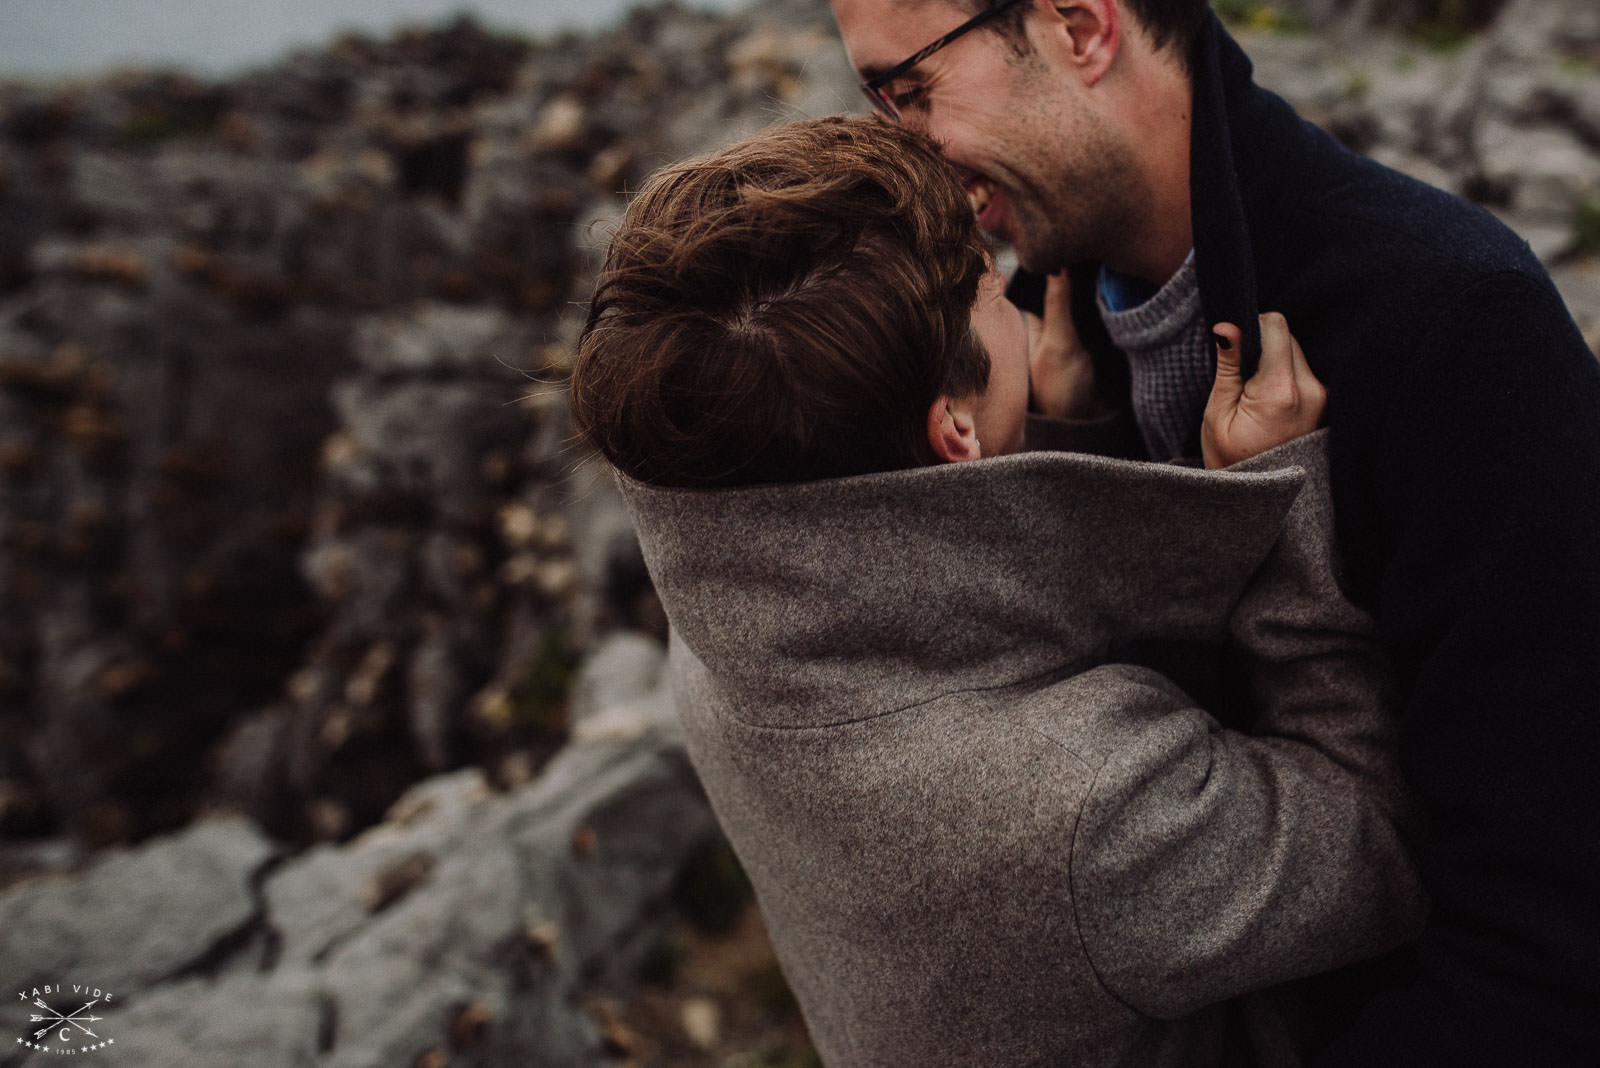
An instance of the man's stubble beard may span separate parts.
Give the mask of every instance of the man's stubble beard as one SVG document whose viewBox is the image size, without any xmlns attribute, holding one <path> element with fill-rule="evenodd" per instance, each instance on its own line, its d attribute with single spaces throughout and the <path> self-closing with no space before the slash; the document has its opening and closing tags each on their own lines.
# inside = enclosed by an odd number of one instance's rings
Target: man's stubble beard
<svg viewBox="0 0 1600 1068">
<path fill-rule="evenodd" d="M 1051 274 L 1077 262 L 1117 262 L 1120 253 L 1149 224 L 1148 213 L 1152 198 L 1131 146 L 1106 122 L 1093 114 L 1067 122 L 1040 109 L 1028 121 L 1039 133 L 1033 144 L 1030 188 L 1013 191 L 1014 233 L 1010 235 L 1019 262 L 1032 273 Z"/>
</svg>

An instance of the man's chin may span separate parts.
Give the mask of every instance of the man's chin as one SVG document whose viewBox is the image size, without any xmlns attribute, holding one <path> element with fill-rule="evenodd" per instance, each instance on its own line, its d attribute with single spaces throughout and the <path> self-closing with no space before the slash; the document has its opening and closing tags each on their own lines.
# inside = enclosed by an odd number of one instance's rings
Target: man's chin
<svg viewBox="0 0 1600 1068">
<path fill-rule="evenodd" d="M 997 195 L 976 219 L 980 230 L 993 242 L 1009 249 L 1020 267 L 1032 274 L 1048 275 L 1064 269 L 1070 261 L 1056 248 L 1043 246 L 1055 244 L 1048 241 L 1041 242 L 1040 238 L 1049 236 L 1040 228 L 1027 226 L 1019 218 L 1015 207 Z"/>
<path fill-rule="evenodd" d="M 1057 257 L 1042 255 L 1036 250 L 1015 242 L 1010 242 L 1010 247 L 1019 266 L 1029 273 L 1042 276 L 1053 274 L 1063 269 L 1067 264 Z"/>
</svg>

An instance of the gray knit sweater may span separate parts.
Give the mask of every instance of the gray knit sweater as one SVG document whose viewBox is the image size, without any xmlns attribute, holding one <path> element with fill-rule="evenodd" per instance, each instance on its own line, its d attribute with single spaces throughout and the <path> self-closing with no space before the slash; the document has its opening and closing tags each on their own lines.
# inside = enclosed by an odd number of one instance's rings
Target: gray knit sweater
<svg viewBox="0 0 1600 1068">
<path fill-rule="evenodd" d="M 1130 366 L 1132 410 L 1150 459 L 1164 462 L 1191 453 L 1215 372 L 1215 363 L 1202 311 L 1195 268 L 1192 257 L 1152 297 L 1137 306 L 1120 311 L 1109 308 L 1101 295 L 1096 302 L 1111 339 L 1126 355 Z"/>
</svg>

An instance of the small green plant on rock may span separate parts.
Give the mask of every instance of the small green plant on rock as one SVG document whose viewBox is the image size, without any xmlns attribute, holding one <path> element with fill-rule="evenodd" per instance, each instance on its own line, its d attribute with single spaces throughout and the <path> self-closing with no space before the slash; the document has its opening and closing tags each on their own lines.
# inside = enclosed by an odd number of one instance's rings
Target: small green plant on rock
<svg viewBox="0 0 1600 1068">
<path fill-rule="evenodd" d="M 544 637 L 524 675 L 510 696 L 511 725 L 544 740 L 564 739 L 568 726 L 568 701 L 577 672 L 578 658 L 564 629 L 555 628 Z"/>
<path fill-rule="evenodd" d="M 1352 68 L 1345 72 L 1342 87 L 1343 96 L 1352 100 L 1362 100 L 1370 93 L 1373 84 L 1371 74 L 1365 68 Z"/>
<path fill-rule="evenodd" d="M 137 151 L 154 151 L 177 139 L 204 139 L 214 136 L 220 127 L 226 107 L 226 99 L 217 94 L 193 92 L 185 94 L 173 93 L 170 98 L 149 103 L 135 109 L 120 124 L 118 133 L 123 144 Z"/>
<path fill-rule="evenodd" d="M 821 1059 L 811 1048 L 784 1041 L 774 1041 L 766 1044 L 755 1050 L 735 1054 L 722 1062 L 719 1068 L 824 1068 Z"/>
<path fill-rule="evenodd" d="M 1425 0 L 1411 5 L 1416 15 L 1410 26 L 1410 35 L 1418 42 L 1437 51 L 1454 51 L 1462 46 L 1492 21 L 1504 4 L 1504 0 Z"/>
<path fill-rule="evenodd" d="M 1284 34 L 1304 34 L 1309 28 L 1303 17 L 1297 13 L 1260 0 L 1214 0 L 1213 7 L 1219 17 L 1231 25 L 1246 27 L 1253 30 Z"/>
<path fill-rule="evenodd" d="M 1574 209 L 1572 220 L 1573 242 L 1573 252 L 1578 255 L 1600 255 L 1600 196 L 1581 201 Z"/>
</svg>

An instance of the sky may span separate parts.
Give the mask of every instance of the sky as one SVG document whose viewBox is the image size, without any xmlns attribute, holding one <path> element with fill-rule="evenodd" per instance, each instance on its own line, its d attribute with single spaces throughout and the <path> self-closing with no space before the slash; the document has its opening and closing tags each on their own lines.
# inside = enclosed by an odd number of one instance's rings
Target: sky
<svg viewBox="0 0 1600 1068">
<path fill-rule="evenodd" d="M 561 29 L 593 29 L 612 23 L 639 0 L 0 0 L 0 77 L 48 77 L 97 73 L 118 66 L 175 66 L 206 75 L 224 75 L 270 63 L 289 48 L 321 46 L 342 30 L 352 29 L 383 37 L 403 23 L 437 23 L 467 11 L 491 28 L 545 35 Z M 723 10 L 740 6 L 745 0 L 687 0 L 688 6 Z"/>
</svg>

